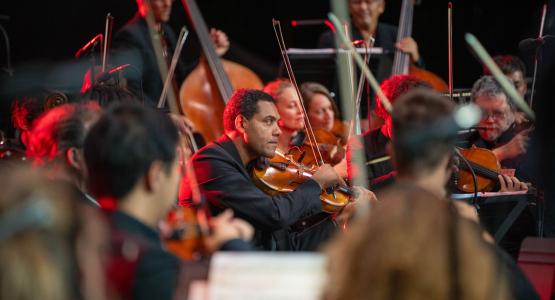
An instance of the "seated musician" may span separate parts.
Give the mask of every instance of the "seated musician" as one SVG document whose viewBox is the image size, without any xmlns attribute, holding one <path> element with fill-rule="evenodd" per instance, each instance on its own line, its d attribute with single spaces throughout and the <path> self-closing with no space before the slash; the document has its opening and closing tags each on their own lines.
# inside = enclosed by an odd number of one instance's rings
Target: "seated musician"
<svg viewBox="0 0 555 300">
<path fill-rule="evenodd" d="M 300 87 L 301 93 L 307 113 L 308 118 L 312 126 L 313 130 L 323 130 L 333 134 L 340 138 L 342 144 L 346 145 L 346 138 L 348 133 L 345 124 L 341 121 L 338 109 L 330 92 L 324 85 L 314 82 L 304 82 Z"/>
<path fill-rule="evenodd" d="M 287 153 L 291 144 L 297 146 L 303 143 L 306 136 L 303 131 L 305 127 L 305 120 L 303 111 L 301 107 L 299 97 L 293 85 L 289 80 L 283 79 L 277 79 L 266 84 L 263 91 L 268 94 L 274 99 L 276 108 L 279 115 L 278 125 L 281 132 L 278 143 L 277 150 Z"/>
<path fill-rule="evenodd" d="M 448 192 L 446 187 L 453 169 L 453 149 L 457 132 L 455 131 L 446 134 L 445 130 L 436 130 L 453 112 L 455 106 L 449 99 L 432 91 L 422 90 L 414 90 L 396 100 L 392 114 L 392 130 L 395 137 L 392 143 L 392 158 L 398 172 L 398 180 L 379 194 L 380 199 L 396 194 L 396 189 L 405 190 L 409 187 L 417 187 L 430 192 L 440 199 L 446 199 Z M 537 296 L 533 288 L 517 265 L 503 250 L 496 246 L 494 248 L 501 265 L 505 267 L 504 271 L 509 272 L 510 287 L 514 299 L 536 299 Z M 472 206 L 456 200 L 454 207 L 461 216 L 472 221 L 478 222 L 478 215 L 476 209 Z M 514 188 L 501 182 L 501 191 L 507 191 Z M 492 238 L 484 233 L 484 238 L 491 242 Z M 480 216 L 480 223 L 483 217 L 481 205 Z M 508 179 L 504 174 L 503 178 Z"/>
<path fill-rule="evenodd" d="M 347 0 L 349 13 L 351 18 L 351 22 L 350 26 L 352 40 L 359 40 L 368 41 L 370 37 L 376 38 L 373 47 L 378 47 L 383 49 L 387 55 L 380 56 L 377 65 L 370 63 L 370 66 L 378 81 L 381 82 L 390 76 L 393 64 L 393 56 L 396 49 L 401 51 L 410 55 L 410 61 L 420 68 L 424 68 L 424 59 L 420 54 L 417 42 L 411 37 L 406 37 L 397 42 L 398 27 L 383 22 L 379 19 L 386 9 L 386 0 Z M 363 130 L 374 128 L 374 119 L 367 119 L 368 116 L 372 116 L 371 106 L 375 106 L 371 102 L 370 95 L 362 97 L 360 108 L 361 126 L 363 126 Z M 318 48 L 335 48 L 335 35 L 332 30 L 328 30 L 320 35 L 318 43 Z M 338 90 L 335 86 L 332 90 Z M 371 124 L 367 124 L 369 120 Z"/>
<path fill-rule="evenodd" d="M 98 205 L 94 199 L 87 194 L 86 179 L 87 174 L 83 152 L 83 144 L 88 131 L 101 115 L 100 107 L 93 102 L 78 104 L 65 104 L 47 111 L 38 117 L 28 135 L 26 155 L 29 159 L 33 160 L 33 164 L 46 170 L 53 179 L 69 183 L 69 187 L 79 196 L 83 203 Z"/>
<path fill-rule="evenodd" d="M 148 105 L 152 107 L 156 106 L 163 88 L 163 83 L 159 71 L 153 46 L 152 46 L 146 21 L 148 10 L 145 0 L 136 0 L 138 9 L 134 17 L 114 35 L 112 61 L 118 65 L 131 64 L 133 70 L 127 72 L 128 88 Z M 168 23 L 171 13 L 173 0 L 155 0 L 150 2 L 157 32 L 161 37 L 164 58 L 170 63 L 177 41 L 177 36 Z M 188 53 L 181 56 L 185 59 L 178 61 L 175 74 L 175 82 L 180 85 L 187 75 L 195 66 L 198 62 L 198 52 L 196 54 Z M 225 54 L 229 47 L 229 40 L 224 32 L 212 29 L 210 33 L 215 44 L 217 53 L 221 55 Z M 139 70 L 139 74 L 134 74 L 134 70 Z M 190 48 L 191 42 L 184 45 Z"/>
<path fill-rule="evenodd" d="M 520 131 L 515 121 L 515 113 L 516 109 L 511 100 L 510 102 L 502 88 L 492 76 L 483 76 L 474 83 L 472 90 L 472 101 L 481 108 L 483 114 L 479 126 L 484 128 L 477 131 L 479 132 L 469 138 L 469 144 L 475 146 L 492 150 L 504 168 L 515 169 L 515 176 L 526 180 L 530 180 L 530 174 L 526 169 L 523 157 L 528 146 L 529 134 L 531 129 Z"/>
<path fill-rule="evenodd" d="M 311 178 L 302 184 L 294 191 L 277 196 L 269 196 L 257 187 L 251 179 L 251 169 L 260 158 L 273 158 L 282 133 L 279 125 L 280 117 L 273 98 L 262 91 L 241 89 L 236 91 L 229 100 L 224 111 L 224 128 L 226 133 L 217 140 L 194 154 L 193 161 L 201 191 L 206 198 L 213 212 L 219 212 L 227 208 L 232 208 L 235 215 L 250 222 L 255 227 L 255 244 L 258 248 L 266 250 L 313 250 L 335 230 L 333 216 L 322 212 L 322 206 L 319 198 L 322 190 L 342 182 L 331 166 L 326 164 L 318 168 Z M 369 197 L 367 193 L 361 193 L 360 198 Z M 343 212 L 350 213 L 346 208 Z M 341 217 L 341 213 L 336 217 Z"/>
<path fill-rule="evenodd" d="M 526 78 L 526 68 L 524 62 L 519 58 L 515 56 L 509 55 L 496 55 L 493 59 L 497 66 L 500 68 L 504 75 L 508 77 L 513 83 L 518 92 L 522 97 L 524 99 L 526 99 L 528 88 Z M 516 110 L 515 113 L 515 121 L 518 125 L 528 122 L 523 112 Z M 484 67 L 484 75 L 491 75 L 490 70 Z"/>
<path fill-rule="evenodd" d="M 369 181 L 369 186 L 376 189 L 386 186 L 392 183 L 395 176 L 395 172 L 389 156 L 387 148 L 392 138 L 392 125 L 391 116 L 381 103 L 380 99 L 376 98 L 376 103 L 375 114 L 384 120 L 383 125 L 378 129 L 367 131 L 363 135 L 366 158 L 367 174 Z M 394 75 L 383 81 L 380 87 L 385 95 L 390 101 L 394 105 L 398 98 L 410 91 L 417 88 L 432 89 L 427 83 L 410 75 Z"/>
<path fill-rule="evenodd" d="M 123 103 L 110 108 L 91 129 L 84 142 L 84 154 L 89 176 L 88 182 L 91 191 L 104 209 L 112 211 L 109 215 L 113 228 L 112 237 L 124 236 L 127 242 L 121 250 L 128 261 L 122 265 L 108 265 L 108 276 L 111 282 L 118 288 L 118 298 L 141 299 L 173 299 L 174 290 L 180 288 L 181 260 L 166 250 L 162 244 L 160 235 L 157 230 L 157 226 L 176 202 L 178 187 L 180 182 L 182 158 L 178 149 L 178 131 L 167 115 L 134 103 Z M 250 245 L 241 239 L 249 240 L 252 235 L 252 229 L 246 222 L 233 218 L 229 211 L 213 219 L 214 228 L 206 243 L 214 249 L 235 250 L 250 250 Z M 137 261 L 131 271 L 124 268 L 131 261 Z"/>
<path fill-rule="evenodd" d="M 534 178 L 530 162 L 525 159 L 525 155 L 528 144 L 528 135 L 531 129 L 518 132 L 518 127 L 515 122 L 515 105 L 510 101 L 502 88 L 492 76 L 483 76 L 474 83 L 472 90 L 472 101 L 482 109 L 482 118 L 478 125 L 484 128 L 479 130 L 469 138 L 469 145 L 474 145 L 481 148 L 492 150 L 500 163 L 502 168 L 513 169 L 515 177 L 509 178 L 514 182 L 515 190 L 522 189 L 528 189 L 526 185 L 520 184 L 516 178 L 526 181 L 530 181 Z M 535 234 L 535 223 L 532 210 L 526 209 L 521 214 L 500 244 L 504 248 L 516 258 L 522 240 L 527 236 Z M 493 205 L 483 205 L 481 210 L 482 220 L 486 227 L 493 227 L 501 221 L 514 207 L 515 203 L 500 203 Z"/>
</svg>

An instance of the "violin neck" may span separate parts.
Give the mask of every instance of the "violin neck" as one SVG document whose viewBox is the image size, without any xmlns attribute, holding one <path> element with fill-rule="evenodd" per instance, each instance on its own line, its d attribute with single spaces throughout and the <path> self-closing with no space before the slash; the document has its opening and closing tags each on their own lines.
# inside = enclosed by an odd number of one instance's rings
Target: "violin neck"
<svg viewBox="0 0 555 300">
<path fill-rule="evenodd" d="M 476 174 L 477 175 L 481 176 L 496 182 L 498 181 L 498 177 L 499 173 L 495 171 L 478 164 L 472 161 L 468 160 L 467 160 L 469 164 Z M 464 164 L 461 164 L 462 169 L 469 171 L 468 168 L 467 164 L 463 163 Z"/>
<path fill-rule="evenodd" d="M 225 71 L 219 56 L 217 53 L 210 36 L 208 29 L 200 11 L 195 0 L 182 0 L 192 24 L 193 27 L 198 37 L 210 70 L 216 83 L 221 96 L 225 103 L 229 99 L 233 92 L 233 87 Z"/>
<path fill-rule="evenodd" d="M 414 9 L 413 0 L 403 0 L 402 5 L 401 12 L 398 29 L 397 39 L 397 43 L 403 39 L 412 35 L 412 31 L 413 15 Z M 399 50 L 396 50 L 394 58 L 392 71 L 392 75 L 403 74 L 409 74 L 410 59 L 409 55 Z"/>
</svg>

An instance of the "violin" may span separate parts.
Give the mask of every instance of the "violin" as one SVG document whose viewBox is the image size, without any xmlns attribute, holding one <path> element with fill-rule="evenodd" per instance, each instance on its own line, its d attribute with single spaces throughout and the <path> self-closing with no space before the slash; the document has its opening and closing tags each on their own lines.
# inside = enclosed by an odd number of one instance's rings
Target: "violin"
<svg viewBox="0 0 555 300">
<path fill-rule="evenodd" d="M 314 152 L 315 147 L 317 147 L 322 156 L 323 162 L 335 165 L 342 161 L 345 157 L 346 151 L 346 144 L 341 136 L 340 138 L 332 132 L 321 129 L 314 130 L 314 134 L 316 141 L 316 145 L 314 145 L 307 137 L 300 146 L 292 146 L 289 150 L 288 154 L 291 154 L 299 162 L 309 166 L 317 164 L 316 155 Z"/>
<path fill-rule="evenodd" d="M 257 187 L 269 195 L 274 196 L 294 191 L 299 186 L 311 178 L 318 167 L 314 165 L 310 166 L 297 162 L 292 155 L 286 155 L 276 149 L 276 154 L 272 159 L 260 158 L 255 164 L 252 170 L 252 177 L 253 181 Z M 323 191 L 320 195 L 320 199 L 322 204 L 322 210 L 328 213 L 337 213 L 346 205 L 350 202 L 353 192 L 348 186 L 340 186 L 336 188 Z"/>
<path fill-rule="evenodd" d="M 474 184 L 474 180 L 467 164 L 463 162 L 459 163 L 459 168 L 457 186 L 459 190 L 469 193 L 472 193 L 476 191 L 483 192 L 493 191 L 499 188 L 499 181 L 498 177 L 500 174 L 501 168 L 500 164 L 495 155 L 492 151 L 484 148 L 478 148 L 474 146 L 468 149 L 459 149 L 460 154 L 466 159 L 476 175 L 476 190 Z"/>
<path fill-rule="evenodd" d="M 210 234 L 209 221 L 209 213 L 204 201 L 202 201 L 195 174 L 189 159 L 190 153 L 186 139 L 182 135 L 180 138 L 180 147 L 182 172 L 186 177 L 192 202 L 185 205 L 176 205 L 167 215 L 165 222 L 172 233 L 165 239 L 165 244 L 169 251 L 184 260 L 191 261 L 200 259 L 208 256 L 208 251 L 205 242 L 205 238 Z"/>
<path fill-rule="evenodd" d="M 168 249 L 183 260 L 197 260 L 203 258 L 208 254 L 206 250 L 205 239 L 209 234 L 210 230 L 208 221 L 209 215 L 207 207 L 202 200 L 195 173 L 189 160 L 191 153 L 196 150 L 191 142 L 191 133 L 180 131 L 178 152 L 178 156 L 180 160 L 182 175 L 186 178 L 191 195 L 192 203 L 189 205 L 176 205 L 167 215 L 165 223 L 171 233 L 166 237 L 165 242 Z M 151 7 L 147 11 L 146 20 L 148 25 L 150 38 L 157 58 L 157 63 L 160 70 L 164 83 L 164 91 L 159 99 L 159 104 L 167 99 L 171 114 L 180 115 L 180 109 L 178 101 L 171 87 L 172 69 L 176 62 L 178 55 L 174 55 L 170 68 L 164 63 L 164 59 L 162 45 L 158 37 L 154 31 L 154 18 Z M 178 44 L 182 44 L 187 34 L 182 30 Z M 151 5 L 147 1 L 146 5 Z"/>
</svg>

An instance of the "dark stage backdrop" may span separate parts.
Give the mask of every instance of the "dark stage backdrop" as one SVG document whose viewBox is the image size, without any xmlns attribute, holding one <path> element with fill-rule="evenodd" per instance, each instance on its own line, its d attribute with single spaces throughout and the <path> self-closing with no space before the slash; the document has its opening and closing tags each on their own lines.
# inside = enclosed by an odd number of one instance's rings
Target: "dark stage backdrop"
<svg viewBox="0 0 555 300">
<path fill-rule="evenodd" d="M 72 58 L 76 50 L 96 34 L 102 32 L 106 13 L 111 12 L 115 19 L 115 31 L 119 28 L 134 14 L 136 7 L 134 0 L 54 0 L 50 1 L 4 1 L 0 8 L 0 14 L 10 16 L 9 22 L 0 21 L 7 30 L 11 41 L 12 57 L 15 71 L 24 64 L 67 60 Z M 541 0 L 521 1 L 515 6 L 501 0 L 470 0 L 458 1 L 454 0 L 454 76 L 456 88 L 469 87 L 481 72 L 481 67 L 470 54 L 463 40 L 463 33 L 473 32 L 491 54 L 506 53 L 519 55 L 518 42 L 527 37 L 535 36 L 539 28 Z M 285 25 L 292 19 L 306 19 L 325 18 L 329 8 L 329 0 L 196 0 L 209 25 L 226 31 L 234 45 L 241 46 L 267 64 L 258 68 L 264 80 L 269 80 L 276 71 L 280 60 L 271 23 L 271 17 L 282 20 Z M 428 69 L 447 79 L 447 1 L 420 0 L 415 9 L 413 36 L 417 40 Z M 285 27 L 286 42 L 289 47 L 315 47 L 318 35 L 326 28 L 317 26 L 298 28 Z M 397 25 L 401 0 L 386 0 L 386 10 L 381 20 Z M 171 24 L 178 28 L 186 19 L 180 0 L 174 2 Z M 4 65 L 4 56 L 1 56 L 0 64 Z"/>
</svg>

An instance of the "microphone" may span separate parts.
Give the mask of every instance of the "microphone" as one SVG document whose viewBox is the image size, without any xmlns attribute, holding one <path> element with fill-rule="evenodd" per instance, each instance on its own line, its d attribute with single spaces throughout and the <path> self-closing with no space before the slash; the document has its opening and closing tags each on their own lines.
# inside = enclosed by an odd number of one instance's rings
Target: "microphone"
<svg viewBox="0 0 555 300">
<path fill-rule="evenodd" d="M 75 57 L 77 59 L 90 48 L 98 43 L 100 41 L 101 43 L 103 39 L 103 35 L 102 34 L 98 34 L 86 44 L 76 52 Z"/>
<path fill-rule="evenodd" d="M 455 138 L 461 130 L 467 130 L 472 127 L 481 128 L 481 126 L 475 126 L 481 120 L 481 110 L 476 104 L 467 104 L 458 107 L 452 114 L 431 124 L 411 130 L 402 136 L 397 137 L 397 141 L 409 146 L 415 146 L 419 144 L 425 144 L 428 140 Z"/>
<path fill-rule="evenodd" d="M 551 35 L 544 35 L 544 36 L 536 38 L 528 38 L 521 41 L 520 41 L 518 46 L 521 51 L 524 52 L 529 52 L 536 49 L 537 48 L 542 46 L 547 38 L 555 38 L 555 36 Z"/>
<path fill-rule="evenodd" d="M 335 29 L 333 25 L 329 20 L 325 19 L 308 19 L 304 20 L 292 20 L 291 23 L 291 27 L 307 26 L 324 25 L 328 27 L 335 33 Z"/>
</svg>

